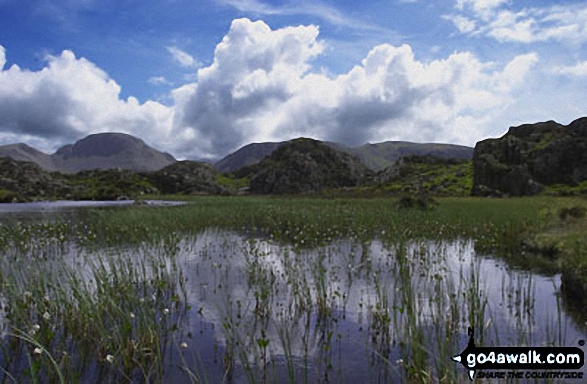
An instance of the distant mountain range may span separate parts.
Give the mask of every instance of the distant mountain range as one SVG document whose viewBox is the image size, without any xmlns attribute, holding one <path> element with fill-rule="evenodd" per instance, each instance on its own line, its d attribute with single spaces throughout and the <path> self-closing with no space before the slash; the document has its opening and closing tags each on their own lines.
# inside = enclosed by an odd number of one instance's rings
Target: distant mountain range
<svg viewBox="0 0 587 384">
<path fill-rule="evenodd" d="M 587 118 L 581 118 L 566 126 L 551 121 L 512 127 L 503 138 L 480 141 L 475 148 L 446 144 L 423 144 L 395 141 L 351 147 L 335 143 L 302 138 L 281 142 L 256 143 L 245 146 L 215 164 L 177 160 L 172 156 L 154 149 L 138 138 L 122 133 L 106 133 L 91 135 L 50 155 L 23 144 L 0 146 L 0 201 L 22 201 L 41 198 L 108 199 L 155 193 L 172 194 L 195 194 L 199 193 L 222 194 L 244 193 L 263 194 L 301 194 L 325 191 L 357 189 L 410 194 L 426 192 L 441 195 L 465 195 L 471 192 L 482 196 L 527 195 L 539 193 L 587 194 Z"/>
<path fill-rule="evenodd" d="M 87 136 L 73 144 L 65 145 L 53 154 L 47 154 L 22 143 L 0 146 L 0 157 L 9 157 L 17 161 L 34 162 L 46 171 L 58 171 L 64 173 L 76 173 L 81 171 L 97 169 L 122 169 L 138 172 L 146 172 L 159 170 L 169 165 L 176 163 L 176 159 L 171 155 L 152 148 L 139 138 L 124 133 L 100 133 Z M 429 155 L 441 158 L 472 159 L 474 148 L 448 144 L 425 144 L 397 141 L 389 141 L 375 144 L 367 144 L 356 147 L 348 147 L 342 144 L 330 142 L 320 142 L 331 148 L 356 157 L 368 168 L 373 171 L 378 171 L 394 164 L 400 157 L 412 155 Z M 240 168 L 258 163 L 263 159 L 290 141 L 278 142 L 253 143 L 245 146 L 214 164 L 218 172 L 227 173 L 232 172 Z"/>
<path fill-rule="evenodd" d="M 450 144 L 418 143 L 399 141 L 389 141 L 381 143 L 367 144 L 356 147 L 348 147 L 339 143 L 327 142 L 322 143 L 334 149 L 355 156 L 368 168 L 374 171 L 379 171 L 394 164 L 401 157 L 415 155 L 421 156 L 428 155 L 446 159 L 450 158 L 468 160 L 472 158 L 474 149 L 470 147 Z M 257 163 L 280 147 L 289 142 L 270 142 L 249 144 L 222 159 L 214 164 L 217 170 L 224 173 L 232 172 L 244 166 L 252 165 Z"/>
<path fill-rule="evenodd" d="M 55 153 L 50 155 L 42 152 L 23 143 L 0 146 L 0 157 L 9 157 L 17 161 L 34 162 L 47 171 L 58 171 L 64 173 L 74 173 L 86 170 L 99 169 L 113 169 L 117 168 L 140 172 L 156 171 L 176 162 L 175 158 L 170 154 L 158 151 L 146 144 L 143 140 L 127 134 L 119 133 L 101 133 L 87 136 L 73 144 L 63 146 Z"/>
</svg>

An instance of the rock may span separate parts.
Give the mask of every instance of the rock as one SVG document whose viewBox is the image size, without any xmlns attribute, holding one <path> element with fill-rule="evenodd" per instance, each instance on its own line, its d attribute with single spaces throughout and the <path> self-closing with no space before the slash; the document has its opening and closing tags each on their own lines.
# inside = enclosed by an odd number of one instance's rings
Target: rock
<svg viewBox="0 0 587 384">
<path fill-rule="evenodd" d="M 474 173 L 473 195 L 482 196 L 500 196 L 505 194 L 514 196 L 533 195 L 539 193 L 545 185 L 560 184 L 576 185 L 587 178 L 587 118 L 581 118 L 566 126 L 551 121 L 534 124 L 527 124 L 517 127 L 511 127 L 503 137 L 498 139 L 488 139 L 477 143 L 473 157 Z"/>
<path fill-rule="evenodd" d="M 344 152 L 335 150 L 321 142 L 312 139 L 300 138 L 288 142 L 280 147 L 254 167 L 250 183 L 250 189 L 251 193 L 272 194 L 289 194 L 315 192 L 330 188 L 354 187 L 359 185 L 373 173 L 356 158 Z"/>
<path fill-rule="evenodd" d="M 222 186 L 217 183 L 216 179 L 218 172 L 212 165 L 208 163 L 188 161 L 179 161 L 158 171 L 144 174 L 158 190 L 165 194 L 225 194 L 229 192 Z"/>
</svg>

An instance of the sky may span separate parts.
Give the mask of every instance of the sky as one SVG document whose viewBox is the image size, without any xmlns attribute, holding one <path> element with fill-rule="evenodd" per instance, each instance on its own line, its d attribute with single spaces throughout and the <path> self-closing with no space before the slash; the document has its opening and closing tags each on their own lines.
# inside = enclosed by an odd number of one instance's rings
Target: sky
<svg viewBox="0 0 587 384">
<path fill-rule="evenodd" d="M 482 139 L 502 136 L 510 126 L 552 120 L 565 124 L 587 115 L 587 3 L 582 0 L 371 0 L 357 1 L 307 0 L 0 0 L 0 145 L 23 142 L 48 153 L 93 133 L 122 132 L 138 136 L 152 146 L 182 159 L 214 161 L 252 142 L 289 140 L 300 136 L 339 142 L 351 146 L 393 140 L 463 144 L 473 146 Z"/>
</svg>

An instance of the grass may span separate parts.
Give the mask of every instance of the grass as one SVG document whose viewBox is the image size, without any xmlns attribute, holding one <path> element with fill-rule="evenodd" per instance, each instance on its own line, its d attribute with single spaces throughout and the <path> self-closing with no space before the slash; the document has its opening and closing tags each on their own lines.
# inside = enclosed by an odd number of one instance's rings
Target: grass
<svg viewBox="0 0 587 384">
<path fill-rule="evenodd" d="M 207 375 L 201 364 L 188 366 L 181 350 L 191 316 L 188 284 L 209 284 L 212 297 L 217 297 L 219 329 L 225 341 L 221 357 L 225 378 L 244 377 L 250 382 L 284 381 L 299 382 L 341 378 L 345 376 L 344 323 L 364 324 L 364 340 L 350 340 L 372 360 L 372 381 L 399 376 L 419 382 L 459 380 L 460 374 L 445 356 L 460 350 L 465 328 L 475 326 L 483 343 L 496 342 L 493 313 L 484 294 L 486 288 L 478 260 L 460 263 L 460 270 L 449 269 L 447 245 L 471 241 L 476 253 L 500 254 L 512 263 L 535 262 L 540 256 L 522 253 L 522 239 L 560 232 L 564 251 L 569 243 L 576 252 L 563 253 L 553 264 L 583 266 L 586 258 L 583 245 L 577 245 L 585 228 L 584 218 L 559 214 L 587 205 L 586 200 L 543 197 L 513 199 L 442 198 L 433 210 L 399 209 L 395 198 L 345 199 L 250 197 L 181 197 L 191 204 L 174 207 L 132 207 L 96 212 L 83 221 L 0 225 L 0 246 L 4 251 L 0 263 L 0 295 L 8 336 L 2 342 L 0 371 L 17 380 L 43 377 L 57 382 L 90 379 L 165 381 L 170 357 L 178 353 L 187 379 L 198 383 Z M 502 294 L 510 300 L 517 341 L 525 342 L 533 309 L 532 281 L 519 280 L 502 284 Z M 212 230 L 209 244 L 201 236 Z M 194 263 L 201 274 L 185 267 Z M 565 341 L 559 331 L 555 342 Z M 242 257 L 243 270 L 236 269 Z"/>
</svg>

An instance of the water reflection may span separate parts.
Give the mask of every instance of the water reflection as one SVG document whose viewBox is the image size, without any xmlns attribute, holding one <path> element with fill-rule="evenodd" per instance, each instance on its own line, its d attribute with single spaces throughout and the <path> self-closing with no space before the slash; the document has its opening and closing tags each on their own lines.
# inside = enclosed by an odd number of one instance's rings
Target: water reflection
<svg viewBox="0 0 587 384">
<path fill-rule="evenodd" d="M 137 204 L 149 206 L 172 206 L 186 204 L 185 202 L 156 200 L 144 200 L 138 201 L 132 200 L 110 201 L 75 201 L 62 200 L 58 201 L 42 201 L 23 203 L 0 203 L 0 223 L 21 222 L 40 222 L 52 221 L 65 218 L 70 219 L 83 217 L 87 213 L 83 208 L 113 208 L 137 205 Z"/>
<path fill-rule="evenodd" d="M 467 344 L 465 329 L 473 323 L 480 329 L 483 345 L 514 346 L 528 345 L 541 346 L 549 344 L 574 346 L 586 336 L 584 323 L 576 323 L 565 313 L 559 295 L 560 275 L 549 277 L 509 268 L 504 261 L 475 255 L 472 241 L 440 242 L 415 242 L 403 245 L 386 245 L 378 240 L 362 243 L 342 239 L 322 248 L 310 250 L 281 245 L 265 239 L 250 239 L 236 233 L 208 230 L 195 238 L 183 240 L 178 257 L 188 279 L 188 297 L 193 306 L 192 316 L 214 324 L 214 336 L 225 352 L 258 366 L 266 363 L 263 353 L 281 362 L 280 375 L 286 375 L 289 368 L 296 378 L 307 373 L 310 377 L 347 382 L 369 377 L 377 381 L 402 374 L 406 357 L 411 358 L 410 345 L 414 336 L 409 332 L 421 332 L 420 339 L 426 342 L 429 363 L 434 367 Z M 437 338 L 453 337 L 442 352 Z M 258 340 L 269 340 L 266 352 Z M 240 366 L 241 379 L 247 375 Z"/>
<path fill-rule="evenodd" d="M 192 373 L 209 382 L 391 382 L 423 377 L 453 381 L 465 379 L 466 371 L 449 360 L 451 356 L 462 351 L 468 340 L 466 328 L 475 325 L 478 346 L 543 346 L 548 345 L 575 346 L 585 338 L 585 318 L 568 314 L 559 295 L 560 276 L 546 276 L 511 268 L 502 260 L 477 256 L 471 240 L 447 241 L 414 241 L 403 244 L 389 244 L 377 239 L 362 242 L 355 239 L 339 239 L 323 247 L 310 249 L 247 236 L 233 231 L 209 229 L 193 236 L 172 236 L 156 245 L 145 243 L 137 248 L 85 249 L 75 244 L 56 250 L 50 258 L 36 261 L 35 268 L 43 269 L 47 281 L 58 280 L 64 264 L 74 269 L 92 289 L 98 268 L 105 277 L 129 260 L 147 281 L 163 269 L 184 282 L 187 316 L 177 319 L 177 329 L 166 346 L 164 379 L 168 382 L 187 381 Z M 5 257 L 17 260 L 21 255 L 7 253 Z M 0 324 L 7 325 L 0 311 Z M 11 261 L 10 268 L 20 267 Z"/>
</svg>

